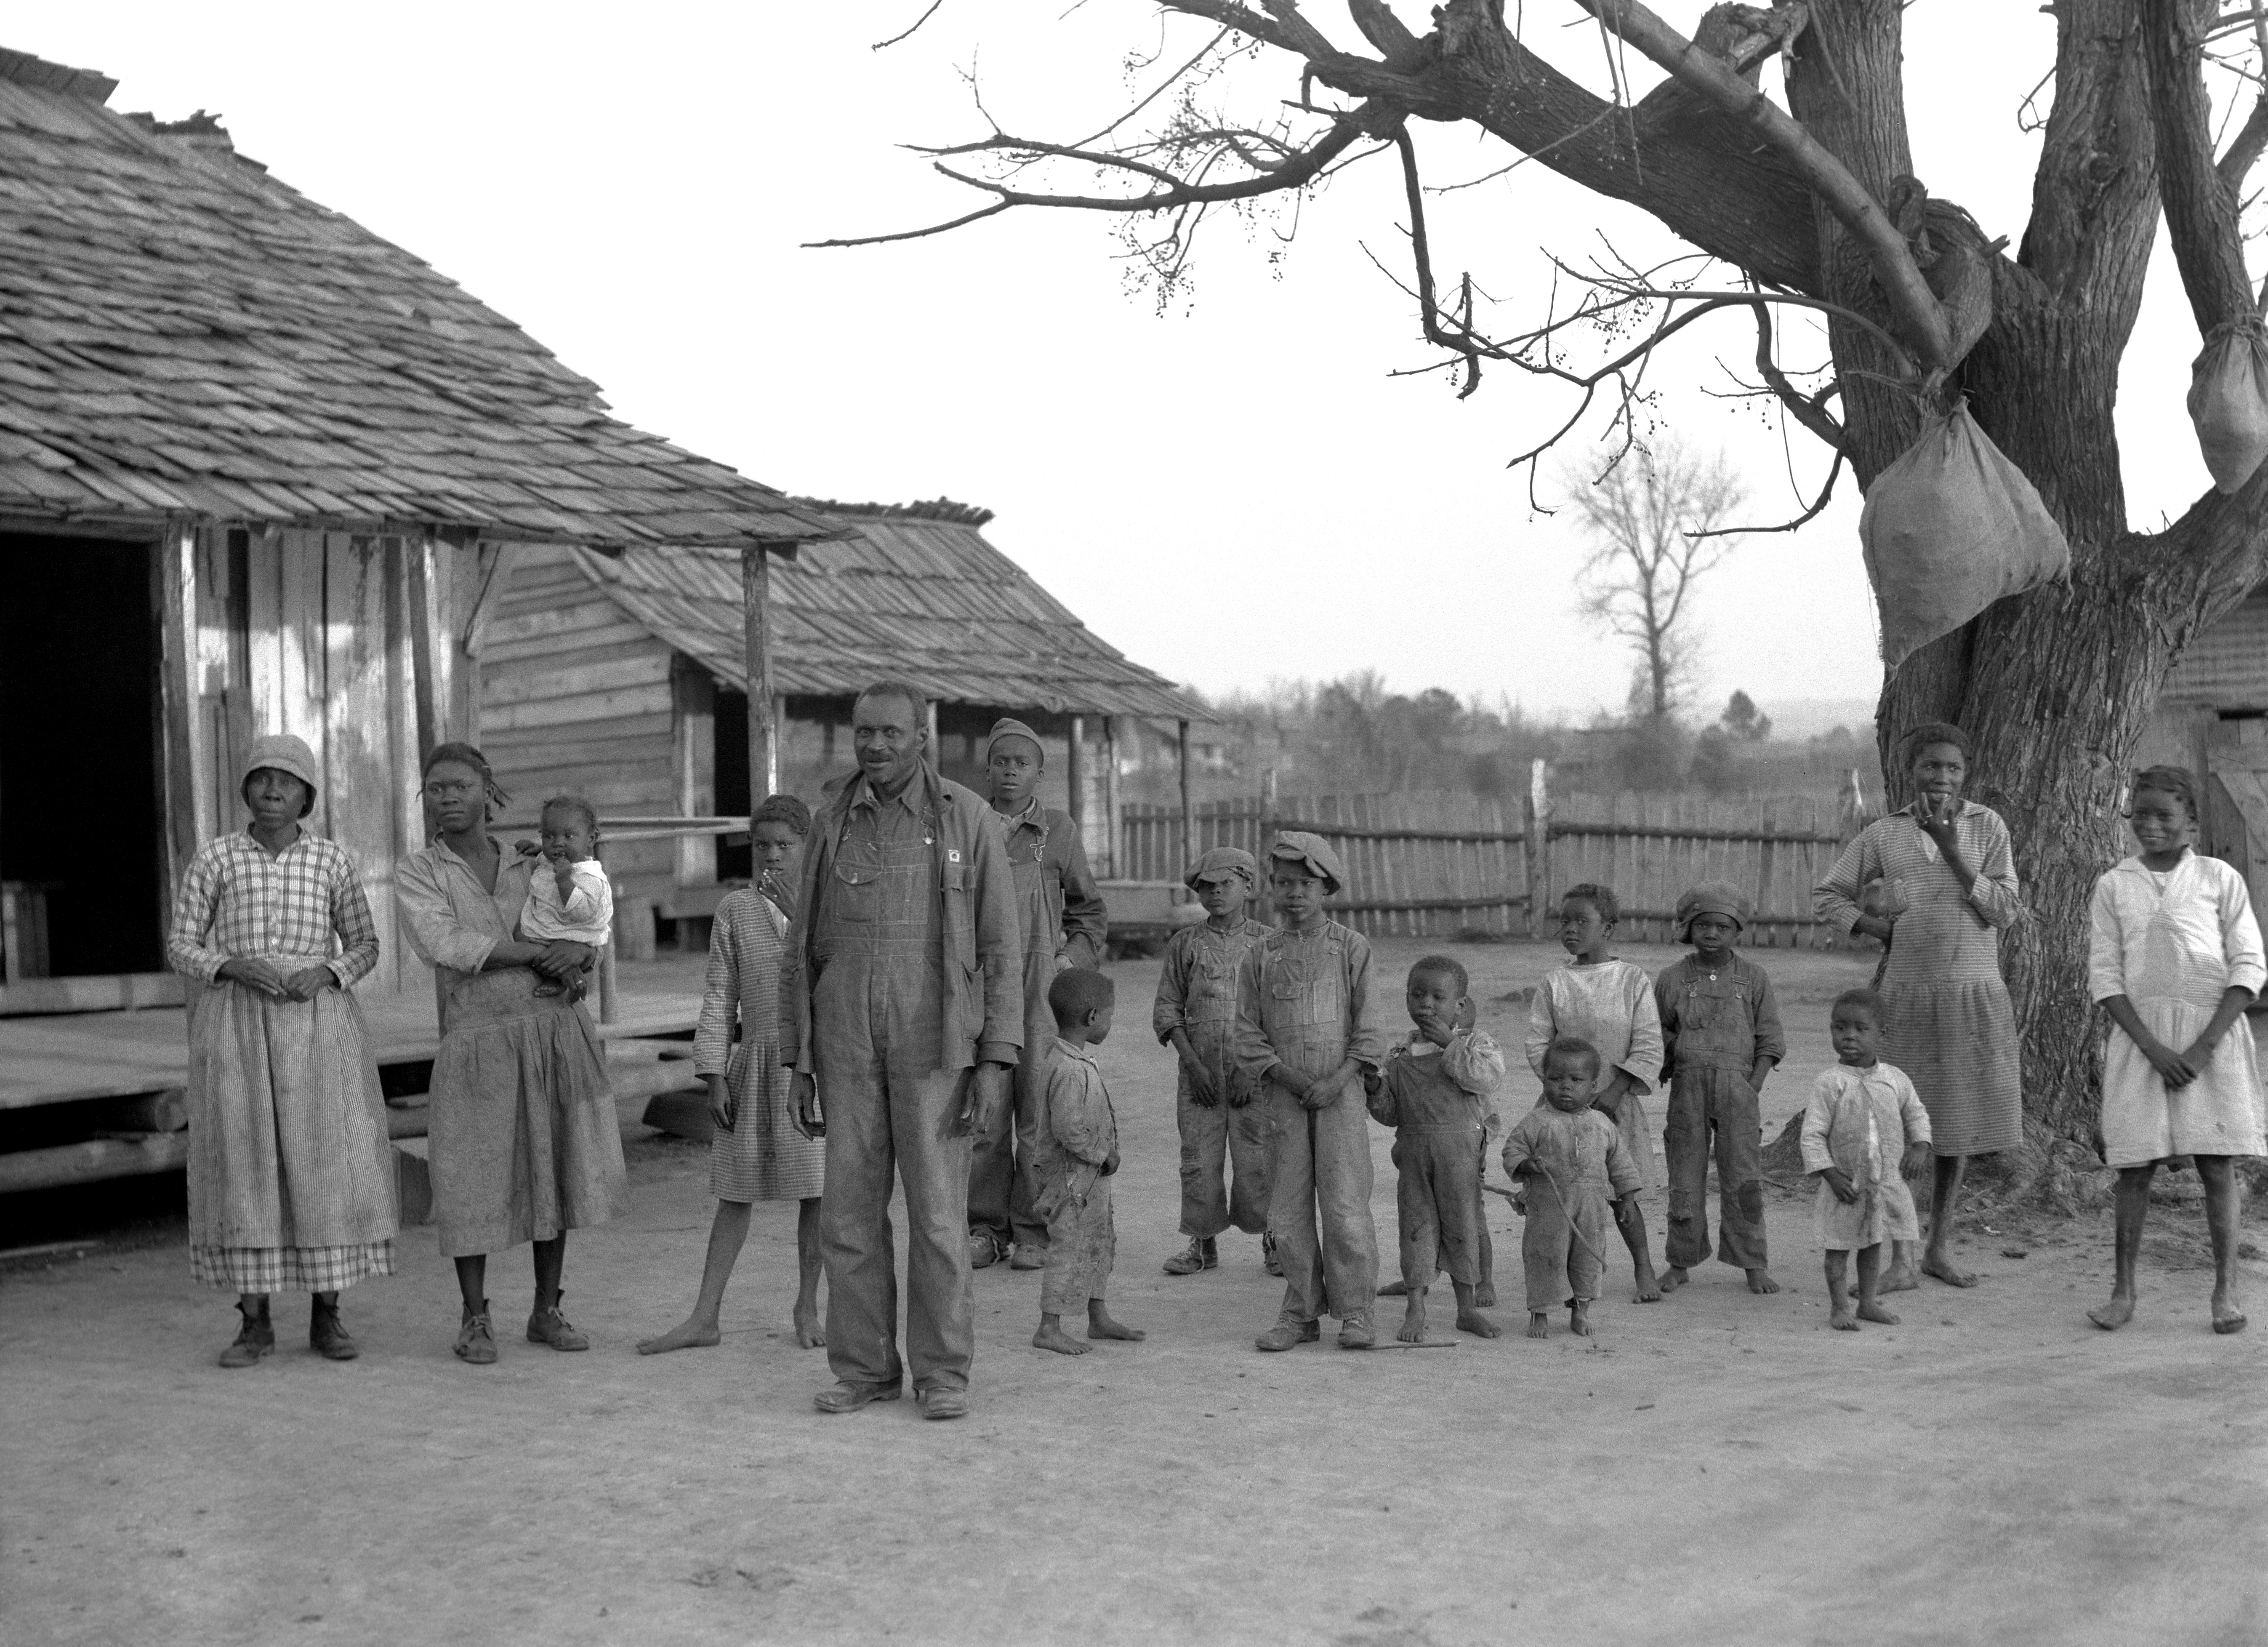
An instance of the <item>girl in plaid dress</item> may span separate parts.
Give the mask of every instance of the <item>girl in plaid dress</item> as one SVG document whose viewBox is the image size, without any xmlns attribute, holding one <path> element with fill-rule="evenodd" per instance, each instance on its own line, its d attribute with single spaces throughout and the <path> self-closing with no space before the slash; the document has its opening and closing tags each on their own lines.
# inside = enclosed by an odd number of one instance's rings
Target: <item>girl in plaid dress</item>
<svg viewBox="0 0 2268 1647">
<path fill-rule="evenodd" d="M 724 1290 L 745 1240 L 755 1200 L 795 1200 L 798 1203 L 799 1289 L 792 1317 L 799 1347 L 824 1347 L 819 1305 L 820 1275 L 819 1211 L 823 1184 L 824 1141 L 804 1136 L 793 1121 L 789 1073 L 780 1061 L 777 1029 L 779 963 L 792 914 L 795 859 L 811 824 L 808 810 L 792 796 L 773 794 L 751 816 L 751 837 L 759 879 L 724 899 L 715 918 L 696 1050 L 696 1070 L 708 1083 L 714 1130 L 711 1158 L 711 1189 L 718 1202 L 697 1298 L 692 1314 L 675 1328 L 637 1345 L 642 1355 L 714 1346 L 720 1341 L 719 1311 Z"/>
<path fill-rule="evenodd" d="M 246 762 L 241 791 L 253 816 L 249 828 L 209 841 L 190 863 L 177 896 L 167 954 L 174 969 L 201 985 L 188 1008 L 189 1208 L 191 1273 L 198 1281 L 237 1291 L 243 1327 L 219 1360 L 226 1367 L 251 1366 L 274 1349 L 269 1295 L 284 1290 L 312 1292 L 311 1346 L 330 1360 L 352 1359 L 358 1351 L 338 1316 L 339 1292 L 366 1275 L 393 1274 L 396 1207 L 383 1103 L 363 1016 L 350 990 L 379 960 L 377 931 L 352 863 L 342 849 L 302 828 L 317 796 L 317 764 L 304 741 L 286 735 L 257 740 Z"/>
</svg>

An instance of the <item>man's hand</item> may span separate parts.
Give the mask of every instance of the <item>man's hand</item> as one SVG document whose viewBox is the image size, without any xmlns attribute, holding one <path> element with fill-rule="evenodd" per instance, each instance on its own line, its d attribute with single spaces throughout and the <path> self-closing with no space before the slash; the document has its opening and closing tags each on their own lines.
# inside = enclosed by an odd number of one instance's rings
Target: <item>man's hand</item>
<svg viewBox="0 0 2268 1647">
<path fill-rule="evenodd" d="M 1859 1198 L 1858 1191 L 1846 1173 L 1839 1167 L 1831 1165 L 1818 1175 L 1842 1204 L 1849 1205 L 1857 1202 Z"/>
<path fill-rule="evenodd" d="M 336 984 L 336 976 L 328 964 L 316 964 L 296 972 L 284 981 L 284 993 L 294 1001 L 310 1001 L 324 989 Z"/>
<path fill-rule="evenodd" d="M 735 1126 L 737 1104 L 725 1075 L 712 1074 L 705 1077 L 709 1097 L 710 1113 L 714 1126 L 719 1132 L 732 1132 Z"/>
<path fill-rule="evenodd" d="M 1304 1103 L 1313 1084 L 1309 1078 L 1300 1075 L 1287 1065 L 1278 1063 L 1268 1071 L 1267 1079 L 1283 1087 Z"/>
<path fill-rule="evenodd" d="M 289 982 L 274 964 L 263 956 L 233 957 L 224 963 L 217 975 L 279 999 L 289 996 Z"/>
<path fill-rule="evenodd" d="M 793 1125 L 799 1134 L 807 1140 L 817 1140 L 825 1137 L 826 1126 L 820 1107 L 815 1078 L 810 1072 L 796 1071 L 792 1081 Z"/>
<path fill-rule="evenodd" d="M 1299 1100 L 1302 1107 L 1314 1111 L 1328 1107 L 1342 1097 L 1344 1084 L 1336 1071 L 1329 1075 L 1316 1078 L 1306 1085 L 1305 1089 L 1299 1094 Z"/>
<path fill-rule="evenodd" d="M 1012 1066 L 986 1062 L 978 1064 L 966 1085 L 960 1112 L 947 1130 L 947 1136 L 988 1136 L 1005 1103 Z"/>
</svg>

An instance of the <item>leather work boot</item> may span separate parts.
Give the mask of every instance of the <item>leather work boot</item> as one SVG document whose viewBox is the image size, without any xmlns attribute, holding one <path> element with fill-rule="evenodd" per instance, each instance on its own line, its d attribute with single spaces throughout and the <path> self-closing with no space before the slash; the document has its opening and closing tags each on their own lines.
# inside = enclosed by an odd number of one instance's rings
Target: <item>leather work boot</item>
<svg viewBox="0 0 2268 1647">
<path fill-rule="evenodd" d="M 217 1364 L 227 1369 L 251 1366 L 274 1351 L 275 1342 L 268 1296 L 260 1296 L 256 1308 L 247 1309 L 240 1300 L 238 1307 L 243 1318 L 239 1335 L 221 1355 Z"/>
<path fill-rule="evenodd" d="M 968 1236 L 969 1258 L 971 1269 L 978 1269 L 991 1267 L 1000 1259 L 999 1244 L 989 1230 L 970 1230 Z"/>
<path fill-rule="evenodd" d="M 1375 1334 L 1373 1317 L 1370 1311 L 1365 1311 L 1350 1314 L 1343 1318 L 1337 1341 L 1341 1349 L 1368 1350 L 1375 1346 Z"/>
<path fill-rule="evenodd" d="M 1216 1239 L 1192 1237 L 1188 1248 L 1166 1260 L 1162 1271 L 1168 1275 L 1188 1275 L 1216 1268 L 1219 1262 Z"/>
<path fill-rule="evenodd" d="M 940 1421 L 961 1418 L 968 1414 L 969 1405 L 967 1389 L 957 1386 L 933 1386 L 918 1392 L 917 1399 L 925 1419 Z"/>
<path fill-rule="evenodd" d="M 328 1304 L 317 1298 L 313 1302 L 310 1322 L 310 1345 L 324 1358 L 335 1361 L 347 1361 L 357 1358 L 358 1348 L 341 1320 L 338 1306 L 335 1304 Z"/>
<path fill-rule="evenodd" d="M 530 1342 L 544 1343 L 558 1351 L 584 1351 L 589 1348 L 589 1339 L 567 1322 L 558 1306 L 564 1291 L 555 1295 L 549 1307 L 539 1302 L 532 1312 L 526 1326 L 526 1338 Z"/>
<path fill-rule="evenodd" d="M 1299 1344 L 1317 1341 L 1320 1337 L 1320 1324 L 1315 1320 L 1300 1321 L 1285 1316 L 1256 1340 L 1256 1348 L 1265 1352 L 1286 1352 Z"/>
<path fill-rule="evenodd" d="M 856 1411 L 869 1404 L 896 1400 L 902 1398 L 902 1386 L 899 1385 L 877 1385 L 851 1383 L 845 1381 L 818 1392 L 814 1399 L 814 1408 L 823 1414 L 837 1415 Z"/>
<path fill-rule="evenodd" d="M 1032 1271 L 1043 1270 L 1047 1264 L 1047 1248 L 1043 1244 L 1031 1243 L 1020 1243 L 1016 1244 L 1010 1260 L 1010 1269 L 1016 1271 Z"/>
<path fill-rule="evenodd" d="M 490 1315 L 484 1299 L 478 1312 L 468 1309 L 464 1311 L 453 1352 L 469 1364 L 483 1365 L 494 1363 L 498 1356 L 493 1336 Z"/>
</svg>

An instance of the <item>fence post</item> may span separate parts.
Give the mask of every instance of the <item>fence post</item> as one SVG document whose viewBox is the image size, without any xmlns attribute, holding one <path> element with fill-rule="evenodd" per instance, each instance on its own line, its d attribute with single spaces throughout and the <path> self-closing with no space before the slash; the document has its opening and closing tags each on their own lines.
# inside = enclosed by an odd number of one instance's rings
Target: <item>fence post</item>
<svg viewBox="0 0 2268 1647">
<path fill-rule="evenodd" d="M 1274 916 L 1269 884 L 1269 849 L 1275 833 L 1278 808 L 1277 770 L 1272 764 L 1262 770 L 1257 838 L 1254 855 L 1257 862 L 1260 879 L 1258 919 L 1264 924 L 1274 924 Z"/>
<path fill-rule="evenodd" d="M 1543 935 L 1550 897 L 1550 831 L 1551 811 L 1547 762 L 1539 757 L 1531 762 L 1530 783 L 1523 809 L 1523 845 L 1526 861 L 1528 935 L 1533 939 Z"/>
<path fill-rule="evenodd" d="M 1181 824 L 1182 875 L 1174 878 L 1184 878 L 1197 861 L 1197 828 L 1192 793 L 1189 746 L 1189 721 L 1185 719 L 1178 721 L 1176 743 Z"/>
</svg>

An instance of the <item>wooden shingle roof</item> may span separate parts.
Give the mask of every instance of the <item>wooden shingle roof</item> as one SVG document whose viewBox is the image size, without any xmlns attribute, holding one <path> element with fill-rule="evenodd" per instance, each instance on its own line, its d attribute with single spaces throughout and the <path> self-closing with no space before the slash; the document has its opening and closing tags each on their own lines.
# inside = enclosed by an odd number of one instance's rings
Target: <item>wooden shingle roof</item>
<svg viewBox="0 0 2268 1647">
<path fill-rule="evenodd" d="M 1211 720 L 1208 708 L 1108 645 L 981 534 L 984 513 L 946 503 L 881 507 L 798 500 L 852 531 L 851 536 L 805 547 L 793 563 L 774 563 L 770 585 L 775 689 L 784 693 L 849 696 L 880 676 L 904 677 L 940 700 L 1006 708 Z M 723 679 L 745 689 L 741 572 L 737 555 L 694 548 L 632 548 L 617 557 L 575 551 L 581 572 L 642 625 Z"/>
<path fill-rule="evenodd" d="M 497 537 L 601 545 L 806 540 L 828 528 L 774 490 L 610 417 L 595 386 L 420 260 L 296 192 L 239 155 L 216 122 L 202 116 L 169 126 L 104 107 L 113 81 L 0 49 L 0 513 L 57 520 L 141 521 L 173 517 L 341 528 L 446 526 Z"/>
</svg>

